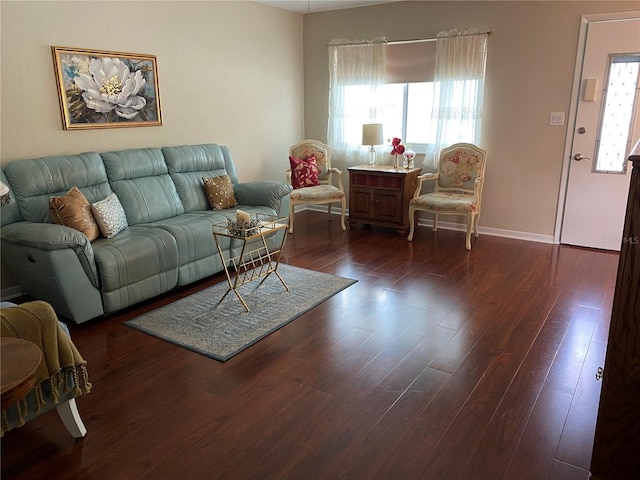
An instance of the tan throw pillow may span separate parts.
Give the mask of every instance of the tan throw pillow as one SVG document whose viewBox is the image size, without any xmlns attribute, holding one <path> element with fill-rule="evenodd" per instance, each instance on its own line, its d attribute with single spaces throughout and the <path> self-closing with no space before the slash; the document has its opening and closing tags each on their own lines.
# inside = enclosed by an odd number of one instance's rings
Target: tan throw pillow
<svg viewBox="0 0 640 480">
<path fill-rule="evenodd" d="M 220 210 L 235 207 L 237 203 L 233 190 L 232 184 L 228 175 L 208 178 L 202 178 L 209 205 L 212 210 Z"/>
<path fill-rule="evenodd" d="M 100 232 L 91 210 L 91 205 L 86 198 L 78 188 L 74 186 L 66 195 L 62 196 L 49 198 L 49 213 L 54 223 L 75 229 L 86 235 L 90 242 L 99 237 Z"/>
<path fill-rule="evenodd" d="M 111 193 L 107 198 L 91 205 L 94 216 L 101 232 L 106 238 L 110 238 L 114 236 L 127 228 L 128 224 L 124 210 L 118 198 L 115 193 Z"/>
</svg>

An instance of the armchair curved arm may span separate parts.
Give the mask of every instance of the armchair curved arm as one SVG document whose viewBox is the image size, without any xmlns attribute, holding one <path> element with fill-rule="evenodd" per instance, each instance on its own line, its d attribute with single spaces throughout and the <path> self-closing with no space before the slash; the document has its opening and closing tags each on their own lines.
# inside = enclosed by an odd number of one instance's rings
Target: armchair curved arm
<svg viewBox="0 0 640 480">
<path fill-rule="evenodd" d="M 417 177 L 421 182 L 424 181 L 428 180 L 437 179 L 439 178 L 439 173 L 426 173 L 421 175 L 420 175 Z"/>
<path fill-rule="evenodd" d="M 421 191 L 423 182 L 429 180 L 434 180 L 439 178 L 439 174 L 437 173 L 427 173 L 420 175 L 417 177 L 418 183 L 416 189 L 414 193 L 413 198 L 416 198 L 420 196 Z"/>
<path fill-rule="evenodd" d="M 478 207 L 479 207 L 481 199 L 481 196 L 483 184 L 483 177 L 477 177 L 474 182 L 474 201 Z"/>
<path fill-rule="evenodd" d="M 338 187 L 340 191 L 344 192 L 344 187 L 342 177 L 342 171 L 337 168 L 332 168 L 328 169 L 328 175 L 330 176 L 334 174 L 337 175 L 338 181 Z"/>
</svg>

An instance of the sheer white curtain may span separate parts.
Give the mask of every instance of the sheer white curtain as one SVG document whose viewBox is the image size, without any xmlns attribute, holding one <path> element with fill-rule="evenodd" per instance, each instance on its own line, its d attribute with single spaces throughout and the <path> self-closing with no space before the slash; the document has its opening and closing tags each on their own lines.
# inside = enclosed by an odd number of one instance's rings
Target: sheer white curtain
<svg viewBox="0 0 640 480">
<path fill-rule="evenodd" d="M 383 104 L 382 87 L 385 82 L 386 56 L 386 41 L 382 38 L 371 41 L 355 41 L 335 40 L 329 43 L 329 64 L 330 80 L 329 101 L 328 142 L 332 150 L 332 157 L 341 159 L 350 163 L 368 163 L 368 148 L 362 146 L 362 125 L 368 123 L 382 123 Z"/>
<path fill-rule="evenodd" d="M 434 77 L 434 101 L 431 116 L 430 130 L 436 132 L 434 145 L 425 158 L 425 164 L 436 170 L 440 150 L 456 142 L 479 143 L 481 135 L 484 83 L 488 38 L 488 34 L 473 30 L 453 30 L 438 33 L 436 43 L 436 59 Z"/>
</svg>

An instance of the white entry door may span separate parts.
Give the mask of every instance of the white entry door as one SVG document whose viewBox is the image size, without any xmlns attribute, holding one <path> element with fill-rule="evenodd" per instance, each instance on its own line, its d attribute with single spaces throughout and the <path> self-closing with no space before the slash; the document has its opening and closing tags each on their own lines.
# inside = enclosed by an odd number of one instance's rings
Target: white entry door
<svg viewBox="0 0 640 480">
<path fill-rule="evenodd" d="M 588 23 L 575 128 L 567 134 L 572 136 L 572 148 L 560 241 L 564 244 L 611 250 L 620 250 L 631 169 L 626 158 L 631 147 L 640 136 L 640 101 L 638 97 L 638 68 L 640 64 L 640 18 L 609 21 L 596 21 Z"/>
</svg>

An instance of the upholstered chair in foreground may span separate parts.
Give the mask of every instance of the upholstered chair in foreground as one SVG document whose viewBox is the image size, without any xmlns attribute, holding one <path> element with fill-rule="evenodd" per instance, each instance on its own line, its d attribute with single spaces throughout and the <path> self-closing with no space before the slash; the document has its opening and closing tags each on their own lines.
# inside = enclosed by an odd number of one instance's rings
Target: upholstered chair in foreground
<svg viewBox="0 0 640 480">
<path fill-rule="evenodd" d="M 91 389 L 86 368 L 86 363 L 71 340 L 66 325 L 59 321 L 51 305 L 43 301 L 34 301 L 16 305 L 4 303 L 0 306 L 1 336 L 21 339 L 32 343 L 42 351 L 42 359 L 36 371 L 36 384 L 28 394 L 11 405 L 2 405 L 0 434 L 23 425 L 31 419 L 55 408 L 64 425 L 73 437 L 83 437 L 86 433 L 86 429 L 79 415 L 75 400 L 80 395 L 89 393 Z"/>
<path fill-rule="evenodd" d="M 345 220 L 346 212 L 346 198 L 342 178 L 342 173 L 339 169 L 331 167 L 331 154 L 329 146 L 316 140 L 308 139 L 291 146 L 289 152 L 290 168 L 287 172 L 287 180 L 294 188 L 290 196 L 289 223 L 289 234 L 294 232 L 294 222 L 295 206 L 301 204 L 327 204 L 330 215 L 332 203 L 341 203 L 341 230 L 346 230 Z"/>
<path fill-rule="evenodd" d="M 443 149 L 440 154 L 438 172 L 424 174 L 418 177 L 419 182 L 413 197 L 409 203 L 409 211 L 410 229 L 408 237 L 409 242 L 413 240 L 415 224 L 415 213 L 420 210 L 434 214 L 433 231 L 437 230 L 439 214 L 460 215 L 467 217 L 466 249 L 471 251 L 471 232 L 478 238 L 478 225 L 480 212 L 487 152 L 472 144 L 466 143 L 459 143 Z M 436 180 L 435 188 L 432 193 L 420 194 L 423 182 L 428 180 Z"/>
</svg>

